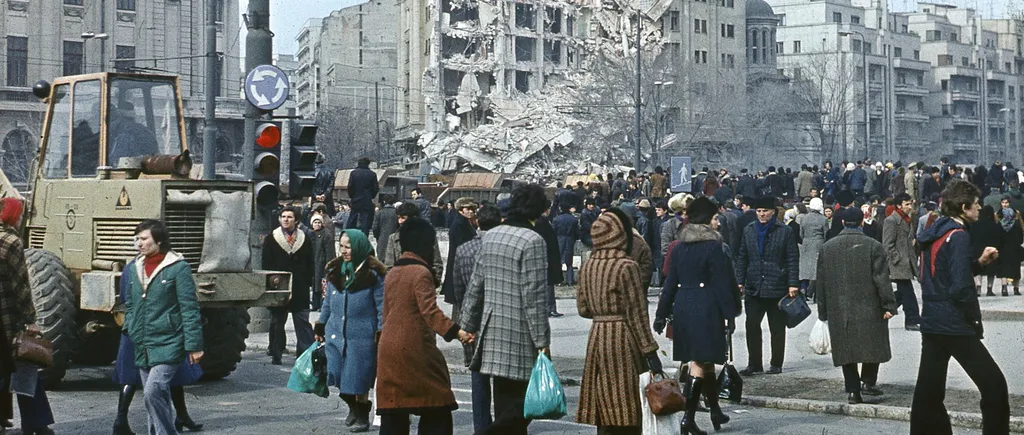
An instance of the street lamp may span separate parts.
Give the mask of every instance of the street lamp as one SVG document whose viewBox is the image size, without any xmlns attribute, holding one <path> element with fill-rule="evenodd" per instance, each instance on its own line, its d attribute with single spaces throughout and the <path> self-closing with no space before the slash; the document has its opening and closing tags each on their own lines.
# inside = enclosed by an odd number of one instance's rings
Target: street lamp
<svg viewBox="0 0 1024 435">
<path fill-rule="evenodd" d="M 88 73 L 87 50 L 84 46 L 84 41 L 93 40 L 93 39 L 102 41 L 108 39 L 109 35 L 105 33 L 83 32 L 80 36 L 83 41 L 83 73 Z M 103 65 L 103 59 L 101 59 L 101 72 L 104 68 Z"/>
<path fill-rule="evenodd" d="M 866 39 L 863 33 L 854 30 L 848 31 L 839 31 L 839 36 L 846 36 L 859 35 L 862 44 L 861 47 L 863 71 L 863 80 L 864 120 L 865 124 L 864 135 L 865 157 L 870 153 L 870 115 L 868 81 L 869 66 L 867 62 L 866 53 Z"/>
<path fill-rule="evenodd" d="M 656 81 L 654 84 L 656 92 L 655 99 L 655 116 L 656 120 L 655 127 L 655 135 L 654 144 L 652 148 L 652 154 L 654 154 L 656 162 L 660 163 L 660 152 L 655 153 L 653 148 L 657 148 L 657 151 L 660 151 L 660 127 L 662 123 L 660 112 L 661 98 L 660 94 L 663 86 L 670 86 L 675 83 L 672 81 Z"/>
</svg>

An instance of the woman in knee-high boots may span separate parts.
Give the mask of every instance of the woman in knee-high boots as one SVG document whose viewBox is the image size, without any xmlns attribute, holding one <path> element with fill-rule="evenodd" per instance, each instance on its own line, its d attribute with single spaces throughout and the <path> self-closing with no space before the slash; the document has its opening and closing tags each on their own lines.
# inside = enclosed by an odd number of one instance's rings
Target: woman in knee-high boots
<svg viewBox="0 0 1024 435">
<path fill-rule="evenodd" d="M 662 333 L 669 315 L 673 317 L 673 359 L 677 361 L 690 361 L 688 381 L 690 385 L 686 410 L 681 427 L 682 434 L 705 434 L 695 423 L 695 413 L 703 390 L 711 413 L 711 421 L 716 431 L 730 419 L 719 407 L 716 381 L 714 373 L 715 364 L 724 364 L 726 359 L 726 332 L 734 327 L 735 318 L 740 311 L 739 293 L 728 248 L 717 231 L 717 207 L 707 198 L 699 198 L 690 203 L 686 212 L 690 224 L 682 231 L 680 243 L 676 245 L 670 255 L 671 261 L 654 322 L 655 332 Z"/>
<path fill-rule="evenodd" d="M 113 435 L 134 435 L 129 425 L 128 412 L 135 393 L 142 384 L 141 377 L 135 363 L 134 344 L 127 335 L 122 334 L 113 378 L 114 382 L 121 386 L 118 403 L 117 416 L 114 423 L 113 430 Z M 186 428 L 193 432 L 201 431 L 204 426 L 193 421 L 189 414 L 185 403 L 184 386 L 196 382 L 203 374 L 202 370 L 198 364 L 191 364 L 187 360 L 182 363 L 171 383 L 171 393 L 172 403 L 176 413 L 175 426 L 179 432 Z M 122 274 L 120 294 L 122 304 L 128 292 L 127 285 L 128 280 L 124 278 L 124 274 L 130 273 L 134 270 L 134 261 L 127 265 Z"/>
</svg>

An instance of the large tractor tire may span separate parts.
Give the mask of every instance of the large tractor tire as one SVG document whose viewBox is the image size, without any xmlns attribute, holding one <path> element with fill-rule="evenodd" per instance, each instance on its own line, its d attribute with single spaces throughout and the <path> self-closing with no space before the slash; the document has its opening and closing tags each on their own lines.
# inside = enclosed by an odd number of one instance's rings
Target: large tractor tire
<svg viewBox="0 0 1024 435">
<path fill-rule="evenodd" d="M 76 320 L 78 312 L 74 281 L 61 259 L 52 253 L 38 249 L 27 249 L 25 253 L 33 300 L 36 310 L 36 323 L 45 338 L 52 341 L 54 365 L 41 371 L 47 387 L 53 387 L 59 384 L 66 372 L 70 356 L 74 353 L 77 347 L 77 329 Z"/>
<path fill-rule="evenodd" d="M 121 330 L 110 313 L 83 311 L 79 315 L 79 324 L 81 328 L 79 332 L 79 343 L 77 351 L 71 356 L 71 360 L 79 364 L 100 366 L 109 364 L 116 359 L 120 344 Z"/>
<path fill-rule="evenodd" d="M 225 377 L 235 370 L 246 347 L 245 341 L 249 334 L 247 327 L 250 317 L 245 308 L 208 308 L 202 310 L 202 316 L 204 321 L 203 332 L 205 346 L 204 355 L 200 363 L 204 373 L 202 380 L 217 380 Z"/>
</svg>

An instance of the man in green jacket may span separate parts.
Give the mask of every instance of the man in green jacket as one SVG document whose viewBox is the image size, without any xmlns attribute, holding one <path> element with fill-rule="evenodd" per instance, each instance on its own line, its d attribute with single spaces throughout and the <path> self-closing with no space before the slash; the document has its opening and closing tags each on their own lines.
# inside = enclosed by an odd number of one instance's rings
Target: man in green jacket
<svg viewBox="0 0 1024 435">
<path fill-rule="evenodd" d="M 203 355 L 203 338 L 199 306 L 190 266 L 181 255 L 171 250 L 168 231 L 162 221 L 146 220 L 139 224 L 135 229 L 136 244 L 140 253 L 134 263 L 135 273 L 127 273 L 129 293 L 126 299 L 126 316 L 123 329 L 135 344 L 135 361 L 142 378 L 149 425 L 159 435 L 176 435 L 169 383 L 186 356 L 192 364 L 198 364 Z"/>
</svg>

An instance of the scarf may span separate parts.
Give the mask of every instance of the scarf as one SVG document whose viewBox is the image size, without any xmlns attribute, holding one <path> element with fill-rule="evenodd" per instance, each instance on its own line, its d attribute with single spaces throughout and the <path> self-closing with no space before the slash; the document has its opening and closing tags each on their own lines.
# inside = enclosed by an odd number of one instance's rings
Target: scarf
<svg viewBox="0 0 1024 435">
<path fill-rule="evenodd" d="M 1001 216 L 1000 223 L 1004 231 L 1009 232 L 1013 227 L 1016 222 L 1015 215 L 1015 211 L 1012 209 L 1001 209 Z"/>
<path fill-rule="evenodd" d="M 763 255 L 766 243 L 767 236 L 770 229 L 774 226 L 774 222 L 770 220 L 767 224 L 762 224 L 759 220 L 755 220 L 754 222 L 757 235 L 758 246 L 759 254 Z"/>
<path fill-rule="evenodd" d="M 898 207 L 894 209 L 894 212 L 898 214 L 903 220 L 905 222 L 909 224 L 911 221 L 910 215 L 904 214 Z"/>
<path fill-rule="evenodd" d="M 345 278 L 345 290 L 355 281 L 355 274 L 357 269 L 364 263 L 368 256 L 372 254 L 373 249 L 367 237 L 362 231 L 355 229 L 345 229 L 344 234 L 349 238 L 351 253 L 351 261 L 344 261 L 341 266 L 340 272 Z"/>
<path fill-rule="evenodd" d="M 288 230 L 283 227 L 281 227 L 282 231 L 286 238 L 288 244 L 290 245 L 294 245 L 297 226 L 294 226 L 290 231 Z"/>
</svg>

